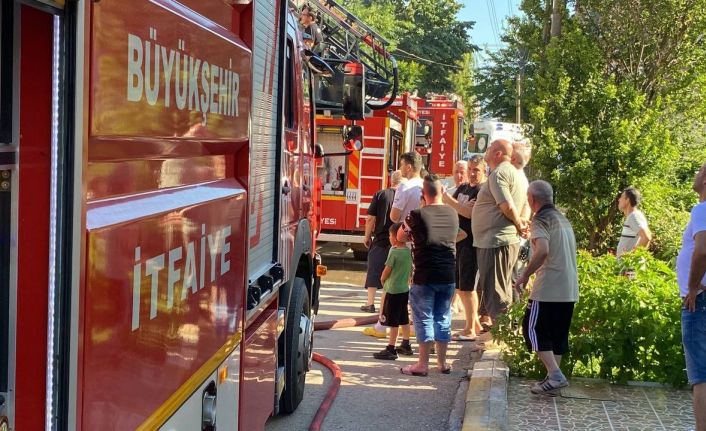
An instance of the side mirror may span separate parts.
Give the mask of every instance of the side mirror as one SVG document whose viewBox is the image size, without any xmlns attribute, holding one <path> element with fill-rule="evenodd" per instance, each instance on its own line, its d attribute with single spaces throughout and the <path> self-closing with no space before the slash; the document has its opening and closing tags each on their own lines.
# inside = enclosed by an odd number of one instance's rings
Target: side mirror
<svg viewBox="0 0 706 431">
<path fill-rule="evenodd" d="M 316 159 L 320 159 L 324 157 L 325 155 L 324 149 L 322 145 L 317 143 L 314 147 L 314 156 Z"/>
<path fill-rule="evenodd" d="M 360 151 L 364 148 L 363 141 L 363 130 L 361 126 L 355 125 L 349 126 L 344 126 L 342 130 L 343 140 L 343 144 L 345 151 L 350 152 L 356 151 Z"/>
<path fill-rule="evenodd" d="M 309 49 L 304 49 L 303 51 L 305 60 L 310 70 L 316 75 L 328 78 L 332 77 L 335 73 L 334 69 L 325 61 L 321 58 L 316 55 Z"/>
</svg>

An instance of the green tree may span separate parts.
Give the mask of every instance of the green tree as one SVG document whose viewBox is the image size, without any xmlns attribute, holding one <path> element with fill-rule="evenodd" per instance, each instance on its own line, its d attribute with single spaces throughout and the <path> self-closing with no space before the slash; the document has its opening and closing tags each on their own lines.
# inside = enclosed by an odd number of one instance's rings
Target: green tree
<svg viewBox="0 0 706 431">
<path fill-rule="evenodd" d="M 645 211 L 655 234 L 653 250 L 658 257 L 669 260 L 676 252 L 683 223 L 694 200 L 690 187 L 694 171 L 706 158 L 705 124 L 706 100 L 706 0 L 640 0 L 633 2 L 617 2 L 609 0 L 584 0 L 573 3 L 574 10 L 563 10 L 561 35 L 549 38 L 550 0 L 524 0 L 521 5 L 523 16 L 511 20 L 503 39 L 508 47 L 493 54 L 491 64 L 479 71 L 478 97 L 487 113 L 506 119 L 513 119 L 515 95 L 513 85 L 520 68 L 518 53 L 527 52 L 524 70 L 522 102 L 535 129 L 532 137 L 534 150 L 533 169 L 536 175 L 552 182 L 557 190 L 557 201 L 567 212 L 574 225 L 580 244 L 596 252 L 615 247 L 622 215 L 617 209 L 617 193 L 625 186 L 634 185 L 643 190 Z"/>
<path fill-rule="evenodd" d="M 453 87 L 453 93 L 454 93 L 460 96 L 466 108 L 467 113 L 468 115 L 476 103 L 475 90 L 475 62 L 472 53 L 466 53 L 455 63 L 459 68 L 451 72 L 450 77 Z"/>
<path fill-rule="evenodd" d="M 466 54 L 477 48 L 470 43 L 468 32 L 474 23 L 458 21 L 457 16 L 463 5 L 456 0 L 345 0 L 344 6 L 391 42 L 391 49 L 399 63 L 401 91 L 411 91 L 418 90 L 419 94 L 452 92 L 454 88 L 450 72 L 456 70 L 456 63 Z"/>
</svg>

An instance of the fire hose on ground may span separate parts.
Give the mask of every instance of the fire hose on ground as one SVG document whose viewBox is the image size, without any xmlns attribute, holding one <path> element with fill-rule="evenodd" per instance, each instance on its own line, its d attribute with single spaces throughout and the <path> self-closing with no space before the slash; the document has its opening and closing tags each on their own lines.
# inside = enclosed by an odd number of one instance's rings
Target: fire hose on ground
<svg viewBox="0 0 706 431">
<path fill-rule="evenodd" d="M 332 374 L 333 380 L 309 428 L 309 431 L 317 431 L 321 430 L 322 424 L 336 397 L 341 383 L 342 373 L 340 367 L 331 360 L 315 352 L 314 351 L 312 359 L 328 368 Z M 377 322 L 378 316 L 364 316 L 366 317 L 338 319 L 340 320 L 320 321 L 316 322 L 314 327 L 315 331 L 343 328 L 373 324 Z"/>
</svg>

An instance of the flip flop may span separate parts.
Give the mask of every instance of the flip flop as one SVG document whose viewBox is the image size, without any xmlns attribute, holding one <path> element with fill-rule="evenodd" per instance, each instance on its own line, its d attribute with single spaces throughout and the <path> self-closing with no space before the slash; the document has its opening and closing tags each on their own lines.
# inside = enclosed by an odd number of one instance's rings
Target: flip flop
<svg viewBox="0 0 706 431">
<path fill-rule="evenodd" d="M 445 368 L 438 370 L 443 374 L 450 374 L 452 370 L 451 366 L 449 366 Z"/>
<path fill-rule="evenodd" d="M 459 334 L 461 333 L 457 333 L 452 335 L 452 340 L 455 341 L 475 341 L 477 337 L 473 337 L 469 335 Z"/>
<path fill-rule="evenodd" d="M 414 371 L 411 370 L 412 365 L 410 365 L 400 368 L 400 373 L 405 375 L 422 377 L 426 377 L 428 374 L 428 372 L 424 372 Z"/>
</svg>

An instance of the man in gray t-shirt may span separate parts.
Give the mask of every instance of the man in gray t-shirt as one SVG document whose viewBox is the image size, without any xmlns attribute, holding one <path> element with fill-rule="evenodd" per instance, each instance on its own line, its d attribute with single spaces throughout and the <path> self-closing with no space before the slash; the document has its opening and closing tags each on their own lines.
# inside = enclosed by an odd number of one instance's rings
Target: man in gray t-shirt
<svg viewBox="0 0 706 431">
<path fill-rule="evenodd" d="M 476 248 L 478 267 L 478 281 L 477 288 L 480 304 L 481 323 L 491 324 L 497 315 L 506 311 L 512 300 L 512 269 L 517 259 L 519 248 L 519 233 L 527 228 L 527 221 L 521 218 L 520 211 L 526 201 L 526 189 L 521 187 L 517 170 L 510 162 L 513 146 L 506 140 L 497 140 L 492 142 L 484 158 L 492 170 L 487 182 L 481 188 L 472 212 L 472 222 L 473 244 Z"/>
<path fill-rule="evenodd" d="M 534 215 L 531 227 L 532 256 L 524 272 L 517 280 L 515 288 L 519 289 L 525 285 L 533 273 L 537 274 L 532 286 L 523 323 L 523 333 L 528 349 L 536 353 L 547 369 L 547 378 L 531 387 L 531 393 L 553 395 L 560 388 L 568 386 L 568 382 L 560 368 L 561 358 L 569 349 L 568 336 L 573 314 L 574 305 L 578 300 L 578 284 L 575 237 L 571 224 L 553 205 L 553 189 L 546 181 L 534 181 L 528 187 L 528 202 Z"/>
</svg>

